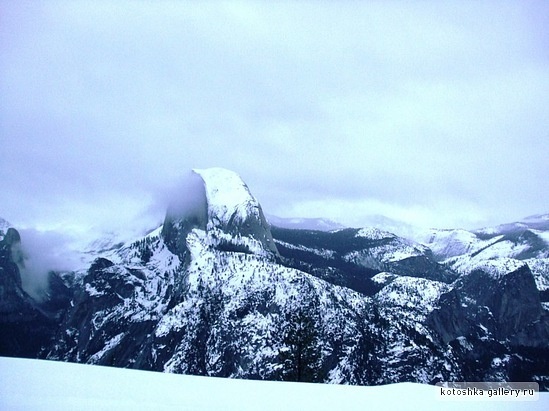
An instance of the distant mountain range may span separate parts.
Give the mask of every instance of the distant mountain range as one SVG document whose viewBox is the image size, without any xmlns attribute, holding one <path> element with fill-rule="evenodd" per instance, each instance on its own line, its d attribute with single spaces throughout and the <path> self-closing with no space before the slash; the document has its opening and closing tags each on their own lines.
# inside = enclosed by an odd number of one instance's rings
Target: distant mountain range
<svg viewBox="0 0 549 411">
<path fill-rule="evenodd" d="M 296 229 L 308 230 L 327 231 L 333 231 L 345 228 L 345 226 L 329 219 L 321 218 L 284 218 L 271 215 L 266 215 L 267 220 L 270 225 L 281 228 Z"/>
<path fill-rule="evenodd" d="M 130 243 L 97 241 L 97 249 L 85 250 L 94 259 L 87 268 L 73 272 L 50 272 L 45 298 L 37 302 L 22 288 L 21 271 L 25 269 L 25 256 L 17 252 L 25 239 L 5 221 L 0 219 L 0 355 L 48 359 L 188 374 L 238 378 L 373 385 L 409 381 L 432 384 L 441 381 L 536 381 L 546 391 L 549 387 L 549 215 L 539 215 L 519 222 L 476 231 L 430 229 L 418 243 L 374 227 L 344 228 L 327 220 L 266 218 L 260 205 L 237 174 L 223 169 L 195 170 L 192 192 L 182 193 L 186 200 L 171 206 L 161 227 Z"/>
</svg>

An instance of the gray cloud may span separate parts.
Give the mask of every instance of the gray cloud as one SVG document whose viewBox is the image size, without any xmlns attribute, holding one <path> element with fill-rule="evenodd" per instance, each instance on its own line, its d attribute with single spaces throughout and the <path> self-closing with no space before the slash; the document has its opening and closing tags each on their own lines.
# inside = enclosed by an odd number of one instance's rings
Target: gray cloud
<svg viewBox="0 0 549 411">
<path fill-rule="evenodd" d="M 36 299 L 42 300 L 45 294 L 49 289 L 49 271 L 69 271 L 78 268 L 79 264 L 77 251 L 70 251 L 70 245 L 74 239 L 67 235 L 58 232 L 48 231 L 39 231 L 31 229 L 20 230 L 21 239 L 21 243 L 17 245 L 17 250 L 11 250 L 20 256 L 14 259 L 18 264 L 20 271 L 23 289 Z"/>
<path fill-rule="evenodd" d="M 544 2 L 422 3 L 267 3 L 261 2 L 183 3 L 59 2 L 31 3 L 1 2 L 3 22 L 0 26 L 0 91 L 3 102 L 0 113 L 2 203 L 0 214 L 17 226 L 85 232 L 127 225 L 149 226 L 163 219 L 162 198 L 192 168 L 222 166 L 240 173 L 269 214 L 329 217 L 358 226 L 374 213 L 422 224 L 452 226 L 493 224 L 547 211 L 549 73 L 547 53 L 548 25 L 539 10 L 548 9 Z"/>
</svg>

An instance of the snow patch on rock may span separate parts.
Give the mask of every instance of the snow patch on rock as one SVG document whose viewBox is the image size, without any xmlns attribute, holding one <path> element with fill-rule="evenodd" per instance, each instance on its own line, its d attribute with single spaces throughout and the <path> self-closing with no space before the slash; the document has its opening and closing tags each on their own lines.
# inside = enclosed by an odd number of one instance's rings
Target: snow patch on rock
<svg viewBox="0 0 549 411">
<path fill-rule="evenodd" d="M 499 279 L 506 275 L 515 271 L 522 267 L 526 266 L 526 262 L 510 258 L 497 258 L 499 259 L 486 260 L 479 263 L 472 267 L 473 270 L 481 270 L 485 272 L 495 279 Z"/>
<path fill-rule="evenodd" d="M 356 235 L 358 237 L 362 237 L 374 240 L 391 239 L 396 238 L 396 235 L 386 231 L 384 231 L 374 227 L 366 227 L 359 230 Z"/>
</svg>

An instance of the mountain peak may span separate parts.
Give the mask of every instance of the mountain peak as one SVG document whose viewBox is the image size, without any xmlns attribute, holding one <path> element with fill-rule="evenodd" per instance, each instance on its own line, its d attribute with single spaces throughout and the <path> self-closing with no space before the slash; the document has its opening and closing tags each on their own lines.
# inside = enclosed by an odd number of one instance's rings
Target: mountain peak
<svg viewBox="0 0 549 411">
<path fill-rule="evenodd" d="M 237 173 L 223 168 L 211 168 L 207 169 L 192 170 L 202 178 L 206 196 L 208 220 L 206 230 L 208 232 L 218 239 L 218 245 L 222 244 L 225 248 L 240 250 L 244 249 L 248 252 L 262 254 L 266 253 L 278 257 L 278 252 L 268 224 L 258 201 L 251 193 L 247 185 Z"/>
<path fill-rule="evenodd" d="M 240 251 L 252 253 L 267 254 L 277 257 L 278 253 L 267 222 L 263 214 L 260 204 L 251 193 L 248 187 L 237 173 L 223 168 L 210 168 L 208 169 L 195 169 L 178 204 L 172 205 L 167 214 L 163 230 L 163 235 L 169 247 L 177 254 L 185 253 L 187 249 L 187 234 L 194 229 L 199 229 L 205 231 L 212 246 L 230 251 Z"/>
<path fill-rule="evenodd" d="M 213 226 L 218 226 L 226 228 L 232 224 L 242 222 L 248 218 L 250 213 L 259 218 L 260 207 L 258 202 L 252 195 L 247 186 L 238 174 L 232 171 L 221 168 L 210 168 L 208 169 L 198 169 L 192 170 L 202 178 L 204 185 L 207 202 L 209 228 L 213 228 Z"/>
</svg>

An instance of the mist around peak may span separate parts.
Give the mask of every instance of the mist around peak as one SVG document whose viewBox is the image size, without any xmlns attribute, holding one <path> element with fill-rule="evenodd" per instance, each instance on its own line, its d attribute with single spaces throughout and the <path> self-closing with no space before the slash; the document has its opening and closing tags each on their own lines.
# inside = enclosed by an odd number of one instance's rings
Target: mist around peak
<svg viewBox="0 0 549 411">
<path fill-rule="evenodd" d="M 72 271 L 78 267 L 78 254 L 70 248 L 71 239 L 70 236 L 54 231 L 40 231 L 32 229 L 23 229 L 18 231 L 20 231 L 21 241 L 11 246 L 12 258 L 19 268 L 23 290 L 29 294 L 35 300 L 41 302 L 48 298 L 49 292 L 49 278 L 50 272 Z"/>
<path fill-rule="evenodd" d="M 189 170 L 172 189 L 164 200 L 166 204 L 166 218 L 172 220 L 190 220 L 205 221 L 207 214 L 207 203 L 206 194 L 203 181 L 199 175 Z"/>
</svg>

